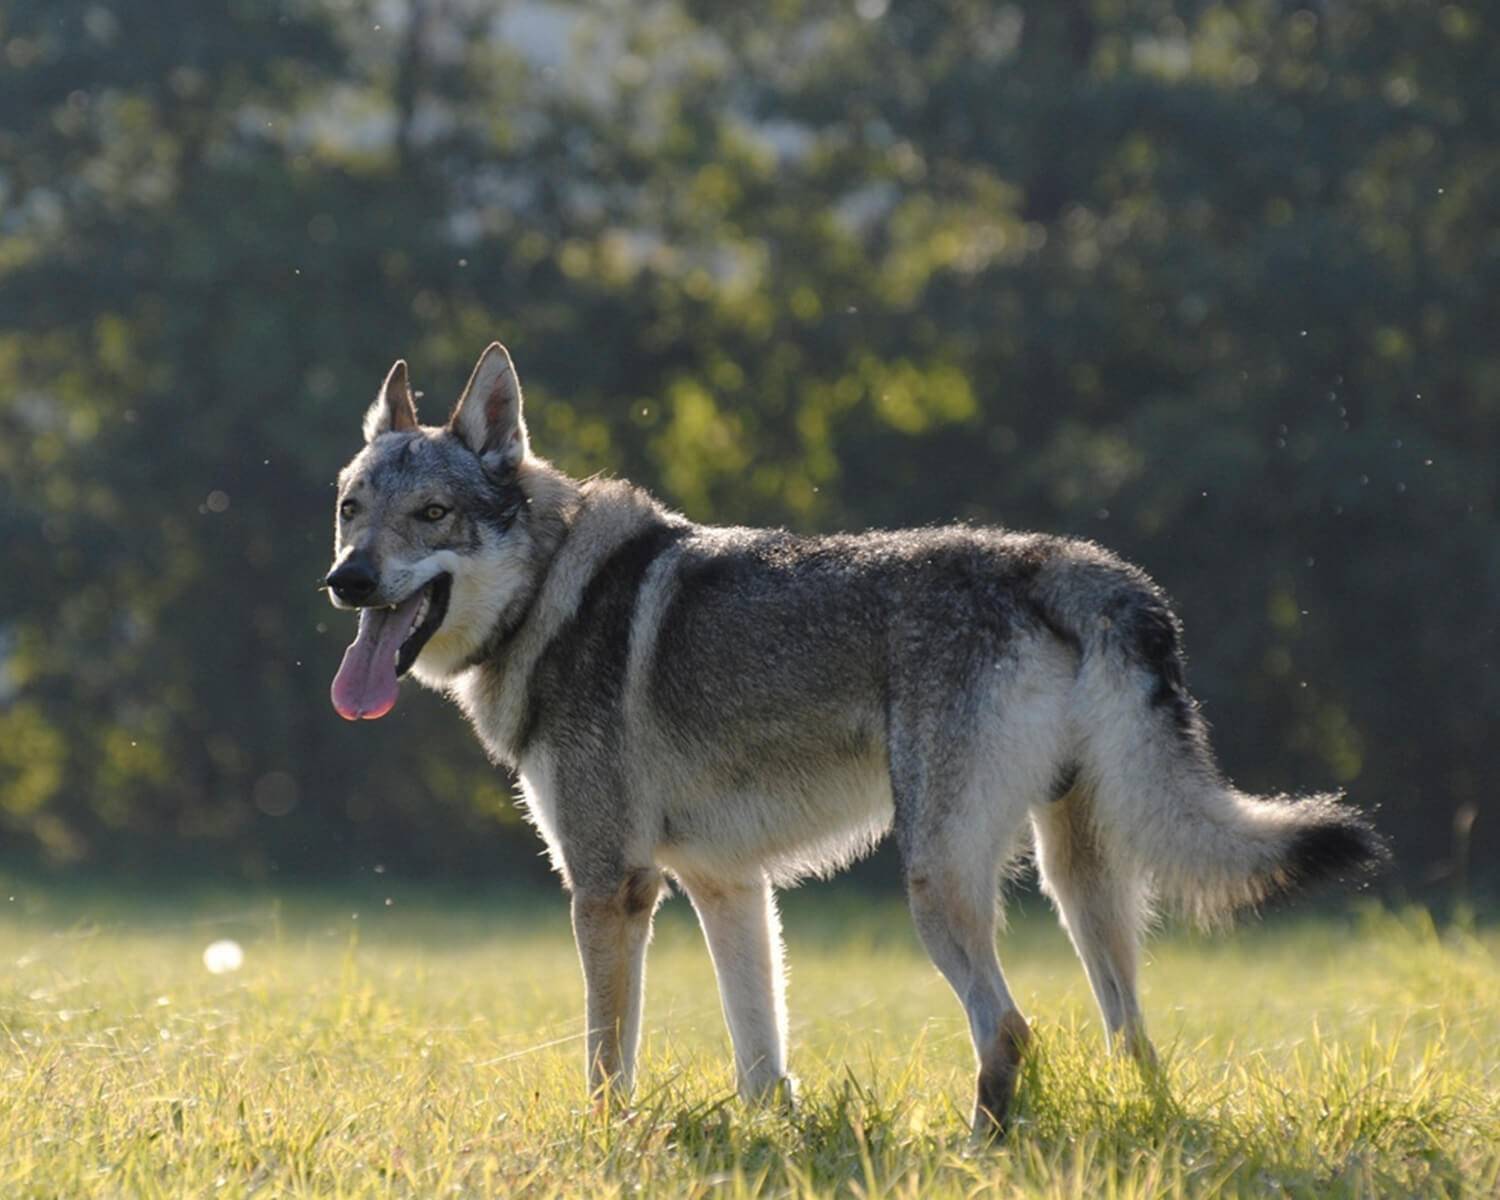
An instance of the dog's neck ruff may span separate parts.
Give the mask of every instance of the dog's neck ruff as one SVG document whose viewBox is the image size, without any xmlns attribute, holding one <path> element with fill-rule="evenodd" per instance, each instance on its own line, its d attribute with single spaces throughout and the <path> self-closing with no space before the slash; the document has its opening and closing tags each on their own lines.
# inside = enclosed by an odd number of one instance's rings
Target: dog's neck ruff
<svg viewBox="0 0 1500 1200">
<path fill-rule="evenodd" d="M 547 586 L 554 567 L 563 553 L 583 506 L 580 486 L 565 475 L 550 469 L 536 477 L 539 495 L 527 497 L 522 506 L 529 506 L 534 519 L 530 532 L 532 557 L 536 565 L 534 579 L 523 595 L 515 598 L 498 614 L 494 626 L 477 648 L 465 658 L 455 674 L 463 674 L 487 664 L 498 664 L 505 656 L 532 615 L 538 600 Z M 520 507 L 506 528 L 513 526 Z M 560 494 L 546 495 L 553 490 Z"/>
<path fill-rule="evenodd" d="M 463 673 L 482 666 L 501 662 L 534 611 L 538 599 L 546 585 L 553 566 L 567 539 L 566 531 L 550 556 L 537 582 L 520 602 L 511 606 L 516 611 L 513 617 L 504 612 L 498 617 L 495 626 L 482 644 L 464 660 L 457 673 Z"/>
<path fill-rule="evenodd" d="M 616 481 L 588 481 L 575 494 L 578 502 L 563 513 L 550 541 L 550 552 L 536 554 L 536 583 L 512 617 L 496 627 L 468 669 L 455 676 L 447 692 L 464 709 L 493 758 L 516 767 L 525 731 L 530 725 L 534 669 L 550 647 L 574 620 L 592 579 L 608 556 L 654 524 L 689 525 L 669 514 L 638 489 Z"/>
</svg>

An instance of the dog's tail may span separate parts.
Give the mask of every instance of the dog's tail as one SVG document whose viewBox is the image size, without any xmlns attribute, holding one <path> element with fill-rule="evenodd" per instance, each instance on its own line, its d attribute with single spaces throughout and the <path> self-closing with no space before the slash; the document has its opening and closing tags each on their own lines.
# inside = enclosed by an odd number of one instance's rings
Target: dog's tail
<svg viewBox="0 0 1500 1200">
<path fill-rule="evenodd" d="M 1366 876 L 1390 856 L 1384 841 L 1361 814 L 1336 795 L 1260 797 L 1240 792 L 1224 779 L 1214 762 L 1203 722 L 1185 684 L 1179 623 L 1159 590 L 1145 578 L 1118 563 L 1075 564 L 1088 578 L 1053 591 L 1057 621 L 1076 640 L 1080 663 L 1073 709 L 1079 749 L 1079 786 L 1088 790 L 1093 818 L 1103 843 L 1130 859 L 1160 899 L 1204 925 L 1217 923 L 1237 909 L 1322 880 Z"/>
</svg>

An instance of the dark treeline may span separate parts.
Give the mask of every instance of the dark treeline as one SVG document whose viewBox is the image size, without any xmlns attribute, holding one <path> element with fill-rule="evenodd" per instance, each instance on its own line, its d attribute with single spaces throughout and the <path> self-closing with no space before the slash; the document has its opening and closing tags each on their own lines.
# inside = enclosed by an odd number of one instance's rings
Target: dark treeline
<svg viewBox="0 0 1500 1200">
<path fill-rule="evenodd" d="M 187 862 L 235 876 L 368 867 L 452 875 L 539 870 L 534 843 L 457 714 L 434 697 L 409 695 L 387 721 L 348 726 L 331 712 L 326 689 L 353 625 L 315 593 L 331 544 L 331 478 L 358 443 L 358 418 L 392 359 L 409 358 L 430 420 L 446 412 L 481 346 L 498 336 L 518 358 L 536 449 L 574 471 L 627 473 L 697 518 L 817 530 L 969 520 L 1087 535 L 1142 563 L 1175 596 L 1187 623 L 1191 673 L 1228 772 L 1254 790 L 1346 788 L 1395 838 L 1405 885 L 1444 888 L 1495 869 L 1497 827 L 1500 399 L 1500 28 L 1480 3 L 1104 0 L 795 0 L 770 7 L 678 0 L 647 6 L 424 0 L 257 2 L 0 0 L 0 848 L 49 862 L 171 870 Z"/>
</svg>

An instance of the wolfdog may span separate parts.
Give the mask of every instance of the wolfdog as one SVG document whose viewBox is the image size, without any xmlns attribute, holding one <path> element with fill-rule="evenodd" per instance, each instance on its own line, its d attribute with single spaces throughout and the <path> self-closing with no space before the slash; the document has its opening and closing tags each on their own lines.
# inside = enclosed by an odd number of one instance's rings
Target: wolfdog
<svg viewBox="0 0 1500 1200">
<path fill-rule="evenodd" d="M 1041 879 L 1081 959 L 1113 1044 L 1148 1065 L 1154 1061 L 1135 991 L 1138 942 L 1154 898 L 1207 923 L 1297 885 L 1371 869 L 1387 853 L 1360 813 L 1331 796 L 1254 797 L 1235 790 L 1216 769 L 1196 703 L 1186 690 L 1178 619 L 1148 576 L 1089 542 L 970 526 L 806 538 L 779 530 L 698 526 L 624 481 L 575 481 L 530 452 L 517 372 L 499 343 L 487 347 L 445 426 L 419 425 L 405 362 L 395 362 L 363 420 L 365 445 L 338 477 L 335 562 L 325 582 L 336 607 L 359 610 L 359 630 L 332 683 L 333 707 L 348 720 L 385 716 L 406 673 L 457 701 L 494 760 L 517 772 L 526 809 L 567 888 L 586 992 L 586 1073 L 591 1090 L 629 1095 L 641 1023 L 646 943 L 668 876 L 695 906 L 717 975 L 743 1097 L 790 1096 L 781 940 L 774 888 L 845 865 L 893 829 L 919 939 L 964 1006 L 979 1066 L 972 1124 L 977 1135 L 1003 1131 L 1029 1029 L 1007 987 L 995 950 L 1000 874 L 1031 838 Z"/>
</svg>

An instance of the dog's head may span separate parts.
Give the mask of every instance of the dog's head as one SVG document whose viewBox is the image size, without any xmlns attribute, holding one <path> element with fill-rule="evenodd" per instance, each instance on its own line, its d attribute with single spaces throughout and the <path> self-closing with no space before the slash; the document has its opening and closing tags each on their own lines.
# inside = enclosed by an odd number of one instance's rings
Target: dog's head
<svg viewBox="0 0 1500 1200">
<path fill-rule="evenodd" d="M 491 636 L 506 609 L 524 587 L 529 558 L 524 480 L 528 451 L 520 385 L 508 352 L 497 342 L 485 350 L 446 426 L 420 425 L 404 361 L 396 361 L 362 423 L 366 445 L 340 473 L 337 490 L 335 560 L 324 582 L 335 607 L 360 611 L 359 629 L 332 684 L 333 707 L 349 720 L 383 717 L 395 705 L 398 678 L 413 668 L 424 681 L 437 682 L 466 666 Z"/>
</svg>

